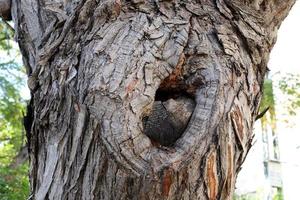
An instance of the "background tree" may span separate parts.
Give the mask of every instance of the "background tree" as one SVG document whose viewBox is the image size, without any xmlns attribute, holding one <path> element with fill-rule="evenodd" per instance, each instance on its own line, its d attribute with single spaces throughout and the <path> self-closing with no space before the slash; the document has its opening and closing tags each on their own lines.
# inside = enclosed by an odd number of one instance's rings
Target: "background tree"
<svg viewBox="0 0 300 200">
<path fill-rule="evenodd" d="M 12 16 L 15 23 L 16 37 L 20 45 L 29 78 L 28 84 L 32 94 L 32 98 L 26 119 L 26 125 L 30 157 L 30 178 L 33 199 L 221 199 L 231 199 L 234 188 L 235 179 L 242 163 L 251 145 L 253 123 L 257 116 L 263 82 L 270 50 L 273 46 L 276 38 L 276 31 L 293 4 L 293 0 L 282 2 L 270 0 L 246 1 L 225 1 L 221 0 L 153 1 L 88 0 L 84 1 L 22 1 L 12 0 Z M 193 101 L 195 105 L 192 115 L 183 133 L 172 145 L 164 146 L 146 136 L 143 125 L 149 123 L 157 109 L 153 105 L 160 105 L 162 115 L 157 115 L 162 125 L 151 130 L 158 130 L 159 134 L 165 133 L 172 137 L 167 130 L 174 130 L 174 122 L 179 119 L 168 116 L 181 99 L 186 99 L 183 104 Z M 188 114 L 180 109 L 183 115 Z"/>
<path fill-rule="evenodd" d="M 278 85 L 279 89 L 283 92 L 285 101 L 285 107 L 288 112 L 287 113 L 287 114 L 292 115 L 296 115 L 298 108 L 299 110 L 300 104 L 300 74 L 293 74 L 289 73 L 285 75 L 279 80 L 279 81 Z"/>
<path fill-rule="evenodd" d="M 21 88 L 25 86 L 25 74 L 22 67 L 14 57 L 19 54 L 18 50 L 14 49 L 12 41 L 13 37 L 13 32 L 7 23 L 0 21 L 0 50 L 1 54 L 0 59 L 0 200 L 23 200 L 27 198 L 29 194 L 28 173 L 28 165 L 26 153 L 27 148 L 25 145 L 25 133 L 22 122 L 26 104 L 25 99 L 20 94 Z"/>
</svg>

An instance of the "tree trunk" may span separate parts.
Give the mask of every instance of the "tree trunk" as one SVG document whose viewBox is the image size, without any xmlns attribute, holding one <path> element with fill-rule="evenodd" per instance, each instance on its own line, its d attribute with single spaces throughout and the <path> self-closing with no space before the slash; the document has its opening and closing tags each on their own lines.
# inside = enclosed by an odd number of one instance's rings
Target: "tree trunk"
<svg viewBox="0 0 300 200">
<path fill-rule="evenodd" d="M 267 68 L 269 53 L 275 42 L 277 29 L 293 4 L 294 0 L 281 1 L 275 0 L 201 0 L 126 0 L 54 0 L 12 0 L 12 14 L 19 43 L 29 77 L 28 84 L 32 94 L 32 98 L 26 122 L 30 157 L 30 180 L 33 199 L 101 199 L 105 200 L 134 199 L 140 200 L 147 199 L 199 199 L 203 200 L 232 199 L 237 174 L 252 144 L 252 129 L 258 110 L 262 92 L 262 84 Z M 182 131 L 176 128 L 177 118 L 163 118 L 164 114 L 169 117 L 171 112 L 186 116 L 181 125 Z M 183 109 L 188 103 L 193 111 L 189 119 L 189 109 Z M 150 128 L 146 135 L 145 127 Z"/>
</svg>

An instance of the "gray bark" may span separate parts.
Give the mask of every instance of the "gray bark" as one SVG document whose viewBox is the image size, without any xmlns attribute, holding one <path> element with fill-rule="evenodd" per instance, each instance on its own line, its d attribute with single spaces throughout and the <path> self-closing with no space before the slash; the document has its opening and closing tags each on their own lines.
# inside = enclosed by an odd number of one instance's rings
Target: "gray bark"
<svg viewBox="0 0 300 200">
<path fill-rule="evenodd" d="M 28 135 L 30 158 L 30 179 L 33 199 L 199 199 L 203 200 L 232 199 L 236 176 L 251 146 L 253 136 L 252 130 L 261 97 L 263 79 L 266 71 L 269 54 L 275 42 L 277 29 L 293 4 L 294 0 L 281 1 L 269 0 L 232 0 L 183 0 L 146 1 L 140 0 L 88 0 L 84 1 L 40 0 L 12 0 L 12 13 L 18 40 L 27 69 L 29 78 L 28 83 L 32 93 L 32 112 Z M 165 102 L 184 97 L 196 102 L 193 113 L 181 136 L 169 146 L 153 143 L 145 133 L 143 125 L 143 118 L 151 116 L 153 104 L 158 101 Z"/>
</svg>

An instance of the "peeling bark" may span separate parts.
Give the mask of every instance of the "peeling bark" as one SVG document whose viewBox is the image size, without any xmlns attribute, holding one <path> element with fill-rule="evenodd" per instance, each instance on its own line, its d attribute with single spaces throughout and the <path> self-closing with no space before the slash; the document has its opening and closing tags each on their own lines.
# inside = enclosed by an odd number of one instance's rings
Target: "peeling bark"
<svg viewBox="0 0 300 200">
<path fill-rule="evenodd" d="M 194 199 L 208 200 L 219 199 L 231 199 L 237 173 L 251 146 L 253 124 L 256 118 L 261 97 L 263 78 L 266 71 L 269 54 L 276 40 L 276 31 L 293 4 L 294 0 L 282 2 L 267 0 L 258 1 L 196 0 L 179 1 L 105 0 L 68 1 L 54 0 L 23 1 L 13 0 L 12 11 L 16 32 L 29 77 L 28 84 L 32 92 L 33 122 L 28 136 L 30 157 L 30 179 L 33 199 Z M 143 118 L 150 115 L 154 102 L 182 98 L 189 98 L 196 104 L 191 117 L 182 135 L 170 147 L 153 143 L 144 133 Z"/>
</svg>

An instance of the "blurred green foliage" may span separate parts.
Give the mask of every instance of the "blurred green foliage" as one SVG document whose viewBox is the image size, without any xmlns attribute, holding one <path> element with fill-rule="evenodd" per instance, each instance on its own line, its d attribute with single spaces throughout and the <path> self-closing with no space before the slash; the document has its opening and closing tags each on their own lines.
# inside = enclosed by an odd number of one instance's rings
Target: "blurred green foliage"
<svg viewBox="0 0 300 200">
<path fill-rule="evenodd" d="M 284 94 L 285 108 L 289 115 L 296 115 L 296 111 L 300 108 L 300 74 L 294 74 L 288 73 L 290 74 L 287 74 L 280 80 L 278 85 L 280 89 L 283 93 Z"/>
<path fill-rule="evenodd" d="M 262 112 L 266 109 L 268 108 L 269 116 L 268 118 L 267 115 L 264 115 L 261 119 L 262 128 L 264 129 L 268 123 L 274 131 L 276 125 L 275 120 L 276 122 L 275 109 L 275 99 L 273 89 L 273 82 L 271 79 L 267 78 L 266 78 L 264 82 L 263 89 L 263 95 L 262 100 L 260 106 L 260 112 Z"/>
<path fill-rule="evenodd" d="M 263 87 L 263 97 L 260 106 L 260 113 L 264 111 L 268 107 L 268 113 L 261 118 L 262 128 L 265 129 L 267 124 L 271 126 L 272 130 L 276 130 L 276 118 L 275 105 L 281 105 L 279 106 L 285 109 L 283 114 L 289 118 L 295 115 L 299 111 L 300 105 L 300 74 L 296 74 L 286 73 L 288 74 L 281 75 L 274 80 L 269 78 L 265 79 Z M 274 88 L 277 88 L 282 94 L 275 98 L 274 92 Z M 285 122 L 289 122 L 289 120 L 284 120 Z M 277 75 L 279 74 L 274 74 Z"/>
<path fill-rule="evenodd" d="M 29 194 L 28 166 L 27 162 L 17 166 L 13 167 L 11 165 L 21 149 L 25 144 L 25 133 L 22 122 L 26 103 L 25 99 L 22 97 L 20 92 L 25 85 L 25 75 L 23 67 L 17 62 L 17 59 L 20 54 L 12 41 L 13 35 L 13 31 L 9 25 L 9 24 L 0 20 L 0 200 L 23 200 L 27 198 Z"/>
<path fill-rule="evenodd" d="M 282 189 L 281 188 L 277 190 L 277 192 L 273 198 L 273 200 L 284 200 L 283 195 Z"/>
<path fill-rule="evenodd" d="M 10 25 L 5 21 L 3 21 L 0 17 L 0 49 L 9 51 L 12 47 L 12 43 L 11 43 L 13 36 L 14 32 Z"/>
<path fill-rule="evenodd" d="M 9 167 L 1 166 L 0 169 L 0 200 L 24 200 L 28 198 L 29 193 L 28 170 L 28 166 L 24 164 L 15 169 L 13 169 Z"/>
<path fill-rule="evenodd" d="M 255 193 L 251 194 L 252 193 L 248 194 L 240 195 L 234 194 L 233 200 L 260 200 L 260 198 L 256 196 L 259 196 Z"/>
</svg>

